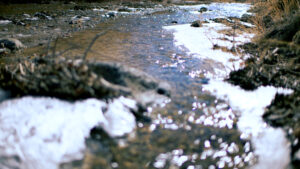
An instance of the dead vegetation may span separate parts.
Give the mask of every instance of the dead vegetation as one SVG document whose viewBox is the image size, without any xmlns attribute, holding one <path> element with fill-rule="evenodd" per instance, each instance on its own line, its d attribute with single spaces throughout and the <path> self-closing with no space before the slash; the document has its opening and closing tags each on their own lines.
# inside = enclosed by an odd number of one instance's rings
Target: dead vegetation
<svg viewBox="0 0 300 169">
<path fill-rule="evenodd" d="M 252 57 L 246 61 L 246 67 L 231 73 L 228 81 L 247 90 L 253 90 L 261 86 L 266 86 L 270 85 L 278 87 L 293 89 L 294 93 L 288 96 L 282 95 L 277 95 L 271 104 L 267 109 L 263 117 L 269 124 L 278 127 L 282 127 L 287 131 L 287 135 L 290 140 L 292 152 L 291 151 L 292 163 L 291 168 L 297 168 L 300 163 L 300 158 L 295 154 L 299 154 L 300 148 L 300 144 L 298 140 L 300 139 L 300 116 L 299 111 L 300 107 L 299 103 L 300 95 L 300 39 L 300 0 L 267 0 L 265 1 L 259 1 L 251 11 L 256 13 L 253 21 L 258 31 L 258 35 L 253 43 L 248 43 L 243 46 L 244 50 L 252 55 Z"/>
</svg>

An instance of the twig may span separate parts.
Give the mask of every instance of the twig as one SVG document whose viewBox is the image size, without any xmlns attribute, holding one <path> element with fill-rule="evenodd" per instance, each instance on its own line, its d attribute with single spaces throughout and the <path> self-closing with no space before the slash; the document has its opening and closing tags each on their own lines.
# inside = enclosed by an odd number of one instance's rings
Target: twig
<svg viewBox="0 0 300 169">
<path fill-rule="evenodd" d="M 104 32 L 101 32 L 97 34 L 96 35 L 91 42 L 88 47 L 85 51 L 83 55 L 83 60 L 85 60 L 87 55 L 91 48 L 94 44 L 97 39 L 101 36 L 107 33 L 107 31 L 102 31 Z"/>
<path fill-rule="evenodd" d="M 52 49 L 52 57 L 55 57 L 56 48 L 58 40 L 58 36 L 55 40 L 54 45 Z"/>
</svg>

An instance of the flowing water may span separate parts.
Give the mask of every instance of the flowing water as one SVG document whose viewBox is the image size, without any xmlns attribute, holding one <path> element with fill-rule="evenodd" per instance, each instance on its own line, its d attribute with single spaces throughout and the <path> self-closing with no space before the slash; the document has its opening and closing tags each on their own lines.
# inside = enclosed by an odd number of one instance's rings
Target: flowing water
<svg viewBox="0 0 300 169">
<path fill-rule="evenodd" d="M 242 112 L 237 111 L 227 102 L 214 96 L 203 88 L 212 81 L 217 69 L 225 71 L 224 65 L 211 59 L 205 59 L 193 55 L 187 46 L 176 46 L 174 42 L 175 36 L 174 31 L 168 29 L 168 26 L 175 26 L 171 21 L 176 21 L 178 25 L 187 24 L 195 20 L 201 20 L 230 15 L 229 12 L 240 16 L 239 9 L 235 13 L 231 10 L 221 12 L 217 5 L 210 6 L 212 11 L 201 15 L 190 12 L 192 8 L 182 7 L 146 15 L 128 15 L 111 20 L 101 24 L 92 30 L 75 33 L 72 38 L 61 39 L 57 45 L 59 51 L 76 45 L 76 49 L 66 52 L 65 56 L 74 56 L 82 54 L 93 37 L 98 33 L 107 32 L 96 41 L 88 55 L 88 59 L 104 61 L 115 61 L 141 70 L 157 78 L 168 82 L 172 87 L 171 98 L 163 103 L 149 108 L 146 113 L 147 119 L 138 120 L 136 130 L 127 136 L 115 139 L 111 139 L 105 135 L 101 129 L 96 128 L 91 131 L 91 137 L 86 140 L 87 147 L 83 160 L 62 164 L 62 168 L 76 167 L 89 168 L 167 168 L 186 168 L 190 169 L 215 168 L 247 168 L 263 160 L 254 153 L 253 144 L 251 137 L 245 136 L 238 127 L 238 122 Z M 208 41 L 200 40 L 194 43 L 212 44 Z M 240 4 L 232 5 L 237 9 L 246 6 Z"/>
</svg>

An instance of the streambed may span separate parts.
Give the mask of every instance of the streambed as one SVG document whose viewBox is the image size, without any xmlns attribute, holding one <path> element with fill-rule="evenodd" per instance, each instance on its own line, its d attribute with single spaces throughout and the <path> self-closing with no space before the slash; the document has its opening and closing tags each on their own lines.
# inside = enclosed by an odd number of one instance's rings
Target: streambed
<svg viewBox="0 0 300 169">
<path fill-rule="evenodd" d="M 91 30 L 74 33 L 71 38 L 66 38 L 57 42 L 58 50 L 62 50 L 68 48 L 74 44 L 78 44 L 76 49 L 68 51 L 64 55 L 70 57 L 76 57 L 79 53 L 83 53 L 91 39 L 98 33 L 106 29 L 107 33 L 98 39 L 87 56 L 91 60 L 120 62 L 125 65 L 139 69 L 157 78 L 167 81 L 172 86 L 171 97 L 147 109 L 146 115 L 151 120 L 132 122 L 128 126 L 134 126 L 135 130 L 129 129 L 124 133 L 130 133 L 122 137 L 110 138 L 107 134 L 107 129 L 94 128 L 90 134 L 83 134 L 82 139 L 86 137 L 85 146 L 79 148 L 75 145 L 68 150 L 79 150 L 69 154 L 64 158 L 65 154 L 59 154 L 40 156 L 39 152 L 28 153 L 30 160 L 24 157 L 10 157 L 3 153 L 7 160 L 0 161 L 1 165 L 8 167 L 13 163 L 6 163 L 10 160 L 14 160 L 20 168 L 37 168 L 42 165 L 44 169 L 49 162 L 49 168 L 58 167 L 59 163 L 61 168 L 199 168 L 275 168 L 286 168 L 289 162 L 289 149 L 282 130 L 270 128 L 262 121 L 261 117 L 264 107 L 268 105 L 277 92 L 286 93 L 291 93 L 292 91 L 270 87 L 265 87 L 253 92 L 247 92 L 221 81 L 233 70 L 243 66 L 243 59 L 247 58 L 247 54 L 225 52 L 220 49 L 212 49 L 216 45 L 230 49 L 240 44 L 250 41 L 252 34 L 246 33 L 227 35 L 220 32 L 225 29 L 233 29 L 226 25 L 209 20 L 216 18 L 241 17 L 251 6 L 247 4 L 212 3 L 208 5 L 188 6 L 178 6 L 164 12 L 159 12 L 149 15 L 145 14 L 129 15 L 104 22 Z M 0 105 L 4 106 L 2 115 L 3 117 L 11 102 L 26 104 L 23 100 L 29 101 L 27 97 L 19 100 L 8 100 Z M 189 23 L 195 20 L 208 20 L 199 28 L 191 27 Z M 25 152 L 35 151 L 33 142 L 27 142 L 23 147 Z M 60 103 L 62 112 L 66 107 L 70 112 L 79 107 L 72 105 L 64 106 Z M 21 145 L 16 142 L 9 140 L 9 136 L 0 135 L 10 143 Z M 91 107 L 95 106 L 101 107 L 102 103 L 95 100 Z M 201 7 L 205 7 L 209 10 L 203 13 L 197 12 Z M 67 127 L 69 118 L 62 121 Z M 53 149 L 61 149 L 59 142 Z M 7 151 L 5 141 L 1 148 Z M 20 155 L 16 148 L 8 151 L 16 151 L 16 155 Z M 128 102 L 120 102 L 128 107 Z M 77 125 L 87 125 L 79 121 Z M 98 113 L 91 113 L 92 118 Z M 76 139 L 76 131 L 72 138 Z M 55 99 L 53 102 L 63 102 Z M 87 128 L 93 128 L 93 124 Z M 19 108 L 13 111 L 18 112 Z M 58 105 L 55 109 L 60 109 Z M 51 103 L 51 100 L 45 102 Z M 60 130 L 64 130 L 63 126 Z"/>
</svg>

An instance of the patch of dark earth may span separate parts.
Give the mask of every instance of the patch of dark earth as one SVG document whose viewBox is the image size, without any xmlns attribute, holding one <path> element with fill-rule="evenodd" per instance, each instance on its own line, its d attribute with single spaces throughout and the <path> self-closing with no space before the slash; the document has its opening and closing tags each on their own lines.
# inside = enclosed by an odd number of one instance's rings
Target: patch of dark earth
<svg viewBox="0 0 300 169">
<path fill-rule="evenodd" d="M 247 90 L 252 90 L 256 89 L 260 86 L 269 86 L 267 85 L 292 89 L 294 92 L 290 95 L 277 94 L 275 98 L 267 109 L 263 117 L 266 122 L 276 127 L 282 127 L 286 132 L 291 144 L 291 156 L 293 165 L 297 168 L 300 163 L 300 114 L 300 14 L 299 12 L 290 16 L 284 21 L 277 23 L 273 28 L 268 30 L 266 34 L 257 42 L 253 43 L 249 43 L 242 46 L 246 52 L 251 54 L 253 56 L 246 61 L 246 68 L 231 72 L 228 81 L 233 84 L 238 85 Z"/>
</svg>

